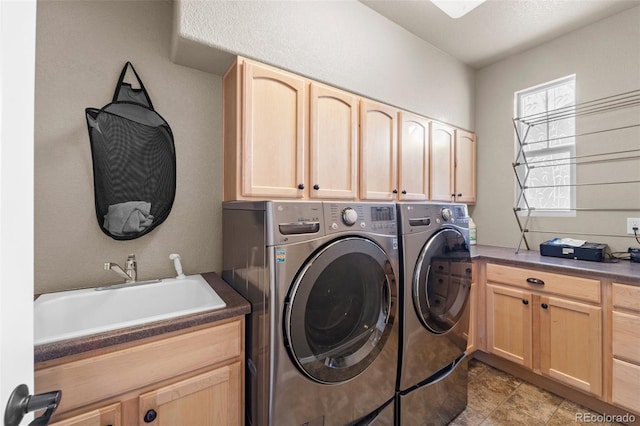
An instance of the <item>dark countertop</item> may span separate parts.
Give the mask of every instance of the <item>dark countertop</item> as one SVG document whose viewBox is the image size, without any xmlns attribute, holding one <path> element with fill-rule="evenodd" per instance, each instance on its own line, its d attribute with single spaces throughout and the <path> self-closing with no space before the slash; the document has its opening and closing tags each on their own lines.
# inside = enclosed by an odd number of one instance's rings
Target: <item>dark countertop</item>
<svg viewBox="0 0 640 426">
<path fill-rule="evenodd" d="M 121 344 L 188 328 L 248 314 L 252 310 L 249 302 L 241 296 L 215 273 L 206 273 L 201 274 L 226 304 L 225 308 L 193 314 L 145 324 L 67 340 L 34 346 L 34 362 L 37 363 Z"/>
<path fill-rule="evenodd" d="M 477 259 L 494 261 L 504 264 L 510 264 L 514 266 L 528 267 L 547 270 L 562 273 L 578 274 L 593 278 L 608 278 L 626 283 L 640 286 L 640 263 L 632 263 L 627 260 L 620 260 L 616 262 L 596 262 L 559 258 L 540 255 L 539 251 L 521 249 L 517 255 L 515 249 L 490 246 L 479 245 L 470 247 L 472 258 Z"/>
</svg>

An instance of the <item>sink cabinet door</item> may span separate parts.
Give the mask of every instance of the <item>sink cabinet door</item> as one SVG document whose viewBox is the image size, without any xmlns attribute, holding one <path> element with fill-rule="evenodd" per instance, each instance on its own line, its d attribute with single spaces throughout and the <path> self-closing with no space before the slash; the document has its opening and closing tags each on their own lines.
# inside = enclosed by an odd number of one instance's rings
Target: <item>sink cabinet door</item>
<svg viewBox="0 0 640 426">
<path fill-rule="evenodd" d="M 116 403 L 105 407 L 89 411 L 79 415 L 52 423 L 50 423 L 50 426 L 121 426 L 121 403 Z"/>
<path fill-rule="evenodd" d="M 241 362 L 236 362 L 146 393 L 139 396 L 139 425 L 172 426 L 180 424 L 189 425 L 240 426 L 242 417 L 241 412 Z"/>
</svg>

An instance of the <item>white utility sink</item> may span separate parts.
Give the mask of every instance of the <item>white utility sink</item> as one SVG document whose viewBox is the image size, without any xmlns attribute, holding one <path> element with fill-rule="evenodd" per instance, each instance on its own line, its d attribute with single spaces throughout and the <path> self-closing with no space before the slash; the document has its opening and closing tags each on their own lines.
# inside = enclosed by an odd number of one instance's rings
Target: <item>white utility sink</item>
<svg viewBox="0 0 640 426">
<path fill-rule="evenodd" d="M 117 288 L 108 288 L 103 290 L 89 289 L 75 290 L 44 294 L 37 298 L 34 304 L 34 343 L 38 345 L 127 327 L 199 312 L 223 308 L 226 304 L 204 279 L 201 275 L 190 275 L 182 279 L 171 278 L 149 283 L 137 283 Z"/>
</svg>

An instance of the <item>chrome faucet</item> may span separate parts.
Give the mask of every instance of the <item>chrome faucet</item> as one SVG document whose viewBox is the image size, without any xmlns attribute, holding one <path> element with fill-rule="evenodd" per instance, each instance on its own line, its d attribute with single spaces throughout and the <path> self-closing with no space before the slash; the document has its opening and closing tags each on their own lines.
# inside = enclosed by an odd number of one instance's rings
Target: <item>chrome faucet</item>
<svg viewBox="0 0 640 426">
<path fill-rule="evenodd" d="M 136 282 L 137 274 L 137 264 L 136 259 L 134 254 L 129 254 L 129 255 L 125 264 L 125 269 L 123 270 L 118 264 L 111 262 L 104 262 L 104 270 L 112 270 L 125 279 L 125 283 L 132 283 Z"/>
</svg>

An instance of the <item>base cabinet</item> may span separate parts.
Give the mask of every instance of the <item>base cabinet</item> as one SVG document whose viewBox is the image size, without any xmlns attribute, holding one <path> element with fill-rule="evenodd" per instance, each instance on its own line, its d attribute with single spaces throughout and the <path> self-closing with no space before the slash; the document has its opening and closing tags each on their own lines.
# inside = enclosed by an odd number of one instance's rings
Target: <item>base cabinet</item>
<svg viewBox="0 0 640 426">
<path fill-rule="evenodd" d="M 532 368 L 532 334 L 531 295 L 525 291 L 489 284 L 486 286 L 487 308 L 487 327 L 488 351 L 525 367 Z"/>
<path fill-rule="evenodd" d="M 121 417 L 121 403 L 117 403 L 104 407 L 95 409 L 85 413 L 63 420 L 48 424 L 51 426 L 119 426 L 123 425 Z"/>
<path fill-rule="evenodd" d="M 240 408 L 237 396 L 241 390 L 240 363 L 235 363 L 146 393 L 139 397 L 139 425 L 171 426 L 183 424 L 188 425 L 240 425 Z"/>
<path fill-rule="evenodd" d="M 612 382 L 611 403 L 640 414 L 640 287 L 616 283 L 612 283 Z"/>
<path fill-rule="evenodd" d="M 544 375 L 598 397 L 602 396 L 603 371 L 602 352 L 602 308 L 600 304 L 600 281 L 552 273 L 530 270 L 495 264 L 487 264 L 487 283 L 486 287 L 487 307 L 487 329 L 488 351 Z"/>
<path fill-rule="evenodd" d="M 172 333 L 169 337 L 161 337 L 139 344 L 133 343 L 84 358 L 72 357 L 68 362 L 64 358 L 36 366 L 35 377 L 36 394 L 45 389 L 61 389 L 63 395 L 61 403 L 52 420 L 54 426 L 187 425 L 240 426 L 244 424 L 243 408 L 244 394 L 243 378 L 244 352 L 244 318 L 224 321 L 198 330 Z"/>
</svg>

